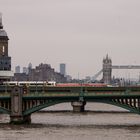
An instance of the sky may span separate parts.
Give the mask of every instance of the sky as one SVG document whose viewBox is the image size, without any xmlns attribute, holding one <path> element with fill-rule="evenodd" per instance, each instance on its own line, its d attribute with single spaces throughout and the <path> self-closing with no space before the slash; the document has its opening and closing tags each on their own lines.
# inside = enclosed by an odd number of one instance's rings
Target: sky
<svg viewBox="0 0 140 140">
<path fill-rule="evenodd" d="M 59 71 L 59 63 L 66 63 L 66 68 L 67 74 L 72 75 L 73 78 L 82 78 L 86 76 L 92 76 L 96 73 L 102 69 L 102 60 L 107 54 L 111 57 L 113 65 L 125 65 L 132 64 L 139 65 L 140 55 L 140 0 L 0 0 L 0 11 L 3 15 L 3 24 L 6 31 L 9 37 L 9 54 L 12 58 L 12 67 L 13 71 L 16 65 L 20 65 L 21 67 L 26 66 L 31 62 L 34 67 L 42 63 L 40 62 L 50 64 L 57 71 Z M 116 73 L 121 73 L 117 71 Z"/>
</svg>

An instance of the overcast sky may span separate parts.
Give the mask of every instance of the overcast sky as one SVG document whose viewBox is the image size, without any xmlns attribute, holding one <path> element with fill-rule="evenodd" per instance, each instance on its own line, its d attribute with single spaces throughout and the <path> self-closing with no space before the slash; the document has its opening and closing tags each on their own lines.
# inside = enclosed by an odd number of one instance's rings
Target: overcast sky
<svg viewBox="0 0 140 140">
<path fill-rule="evenodd" d="M 0 11 L 3 15 L 3 22 L 4 28 L 7 32 L 10 39 L 9 42 L 9 54 L 12 58 L 12 64 L 13 70 L 16 65 L 27 66 L 30 61 L 35 68 L 41 62 L 50 64 L 57 71 L 59 71 L 59 63 L 66 63 L 67 67 L 67 74 L 69 74 L 76 78 L 78 77 L 78 73 L 81 78 L 88 75 L 92 76 L 102 68 L 102 59 L 108 54 L 112 59 L 113 65 L 130 64 L 140 64 L 140 0 L 0 0 Z"/>
</svg>

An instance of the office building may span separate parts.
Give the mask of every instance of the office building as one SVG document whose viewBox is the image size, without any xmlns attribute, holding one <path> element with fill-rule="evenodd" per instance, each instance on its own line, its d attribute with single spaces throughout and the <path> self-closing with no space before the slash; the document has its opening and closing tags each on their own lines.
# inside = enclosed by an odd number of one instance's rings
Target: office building
<svg viewBox="0 0 140 140">
<path fill-rule="evenodd" d="M 60 74 L 64 75 L 65 77 L 66 75 L 66 64 L 62 63 L 60 65 Z"/>
<path fill-rule="evenodd" d="M 20 66 L 19 65 L 15 67 L 15 73 L 20 73 Z"/>
</svg>

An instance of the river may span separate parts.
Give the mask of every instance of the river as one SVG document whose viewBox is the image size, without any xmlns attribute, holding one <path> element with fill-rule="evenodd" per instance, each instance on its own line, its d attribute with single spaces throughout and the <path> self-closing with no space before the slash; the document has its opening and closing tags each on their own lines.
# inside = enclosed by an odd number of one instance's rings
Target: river
<svg viewBox="0 0 140 140">
<path fill-rule="evenodd" d="M 28 125 L 12 125 L 8 124 L 9 120 L 9 116 L 4 114 L 0 114 L 0 140 L 139 140 L 140 138 L 140 117 L 139 115 L 130 113 L 120 108 L 105 104 L 97 103 L 87 103 L 86 107 L 86 111 L 82 113 L 74 113 L 73 114 L 71 105 L 67 103 L 68 104 L 61 104 L 50 107 L 36 113 L 33 113 L 31 117 L 32 119 L 32 124 Z"/>
</svg>

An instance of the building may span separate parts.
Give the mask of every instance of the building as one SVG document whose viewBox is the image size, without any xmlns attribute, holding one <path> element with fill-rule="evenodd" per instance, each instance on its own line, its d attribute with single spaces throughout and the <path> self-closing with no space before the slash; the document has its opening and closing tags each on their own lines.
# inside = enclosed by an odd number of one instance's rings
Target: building
<svg viewBox="0 0 140 140">
<path fill-rule="evenodd" d="M 60 65 L 60 73 L 65 76 L 66 76 L 66 64 L 62 63 Z"/>
<path fill-rule="evenodd" d="M 10 80 L 13 75 L 13 72 L 11 70 L 11 58 L 12 57 L 8 56 L 8 41 L 9 39 L 6 32 L 3 28 L 2 20 L 2 16 L 0 13 L 0 82 Z"/>
<path fill-rule="evenodd" d="M 13 78 L 12 79 L 12 80 L 17 81 L 55 81 L 59 83 L 66 82 L 67 80 L 67 78 L 63 75 L 57 72 L 54 72 L 56 71 L 52 68 L 51 67 L 49 64 L 44 64 L 42 63 L 40 64 L 34 68 L 29 67 L 22 72 L 24 73 L 15 73 Z M 27 74 L 26 71 L 26 70 L 29 70 Z"/>
<path fill-rule="evenodd" d="M 72 80 L 72 76 L 68 75 L 65 76 L 67 80 L 67 82 L 71 82 Z"/>
<path fill-rule="evenodd" d="M 28 81 L 28 75 L 25 73 L 14 73 L 14 77 L 11 79 L 14 81 Z"/>
<path fill-rule="evenodd" d="M 61 74 L 54 71 L 53 67 L 52 69 L 51 66 L 49 64 L 45 64 L 41 63 L 41 64 L 38 65 L 40 66 L 37 66 L 33 69 L 34 68 L 30 69 L 28 76 L 29 76 L 29 81 L 51 81 L 62 82 L 66 82 L 66 77 L 65 79 L 64 75 Z"/>
<path fill-rule="evenodd" d="M 23 73 L 29 74 L 28 73 L 28 68 L 27 67 L 23 67 Z"/>
<path fill-rule="evenodd" d="M 19 65 L 15 67 L 15 73 L 20 73 L 20 66 Z"/>
</svg>

